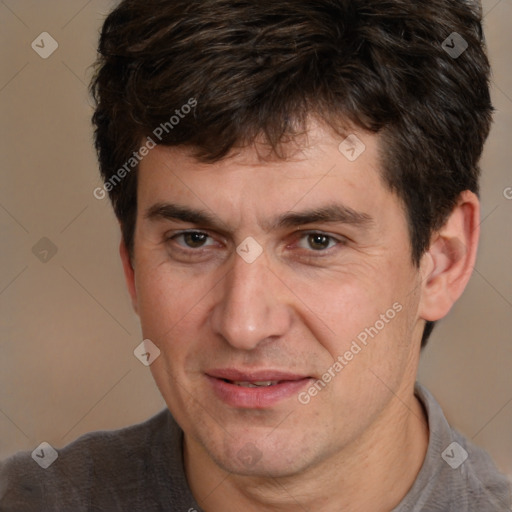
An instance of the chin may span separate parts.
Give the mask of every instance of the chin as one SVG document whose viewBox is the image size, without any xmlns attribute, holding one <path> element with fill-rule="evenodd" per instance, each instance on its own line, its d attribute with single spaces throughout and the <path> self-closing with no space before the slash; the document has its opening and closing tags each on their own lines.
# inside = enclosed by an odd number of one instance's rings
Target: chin
<svg viewBox="0 0 512 512">
<path fill-rule="evenodd" d="M 269 442 L 262 443 L 263 436 L 246 436 L 237 440 L 231 437 L 225 438 L 223 450 L 209 451 L 210 457 L 224 470 L 237 475 L 267 478 L 269 477 L 276 478 L 292 476 L 302 471 L 313 462 L 307 460 L 307 452 L 299 440 L 295 440 L 288 435 L 286 440 L 275 439 L 273 443 Z"/>
</svg>

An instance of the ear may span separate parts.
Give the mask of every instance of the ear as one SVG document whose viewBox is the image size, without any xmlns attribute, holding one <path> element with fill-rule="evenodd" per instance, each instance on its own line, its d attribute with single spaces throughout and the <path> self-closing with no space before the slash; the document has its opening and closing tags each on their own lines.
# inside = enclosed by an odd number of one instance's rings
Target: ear
<svg viewBox="0 0 512 512">
<path fill-rule="evenodd" d="M 433 235 L 429 250 L 423 255 L 420 267 L 423 278 L 419 313 L 420 318 L 430 321 L 436 321 L 447 315 L 453 305 L 463 292 L 470 278 L 475 264 L 480 230 L 480 204 L 476 195 L 469 191 L 464 191 L 460 196 L 458 202 L 443 227 Z"/>
<path fill-rule="evenodd" d="M 120 243 L 119 251 L 123 267 L 126 282 L 129 293 L 130 294 L 133 308 L 138 315 L 137 296 L 135 282 L 135 271 L 130 257 L 129 252 L 124 241 L 123 236 Z"/>
</svg>

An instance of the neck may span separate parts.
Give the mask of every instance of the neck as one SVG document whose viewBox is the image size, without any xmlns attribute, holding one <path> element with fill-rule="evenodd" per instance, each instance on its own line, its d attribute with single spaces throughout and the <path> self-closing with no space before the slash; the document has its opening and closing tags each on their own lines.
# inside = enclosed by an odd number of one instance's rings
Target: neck
<svg viewBox="0 0 512 512">
<path fill-rule="evenodd" d="M 330 458 L 297 474 L 279 478 L 252 477 L 230 474 L 215 464 L 200 445 L 185 436 L 184 456 L 187 478 L 193 494 L 205 512 L 266 511 L 285 512 L 301 509 L 322 512 L 337 512 L 341 511 L 360 512 L 371 510 L 375 512 L 388 512 L 396 507 L 412 486 L 422 466 L 428 445 L 428 423 L 423 407 L 417 398 L 408 390 L 408 399 L 402 392 L 395 396 L 388 407 L 366 432 L 341 452 L 333 454 Z"/>
</svg>

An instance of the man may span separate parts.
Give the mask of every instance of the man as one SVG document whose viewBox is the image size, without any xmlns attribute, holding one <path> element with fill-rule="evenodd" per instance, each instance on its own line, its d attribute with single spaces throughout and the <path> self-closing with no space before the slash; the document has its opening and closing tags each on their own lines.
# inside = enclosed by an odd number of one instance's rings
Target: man
<svg viewBox="0 0 512 512">
<path fill-rule="evenodd" d="M 234 2 L 226 0 L 125 0 L 109 15 L 103 27 L 97 72 L 92 88 L 97 104 L 94 118 L 96 143 L 104 185 L 93 193 L 110 196 L 122 230 L 121 257 L 134 308 L 140 316 L 146 360 L 169 408 L 145 423 L 118 431 L 88 434 L 58 452 L 58 459 L 44 471 L 25 453 L 5 461 L 0 473 L 0 510 L 261 511 L 483 512 L 511 510 L 510 487 L 486 454 L 450 428 L 434 398 L 415 381 L 420 353 L 436 321 L 444 317 L 464 290 L 474 265 L 479 234 L 478 163 L 492 119 L 480 10 L 470 1 L 343 0 Z"/>
</svg>

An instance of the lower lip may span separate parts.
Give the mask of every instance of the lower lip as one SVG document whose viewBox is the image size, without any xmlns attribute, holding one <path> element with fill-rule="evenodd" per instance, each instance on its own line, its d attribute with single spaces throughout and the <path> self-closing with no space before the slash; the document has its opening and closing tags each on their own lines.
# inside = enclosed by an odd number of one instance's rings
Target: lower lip
<svg viewBox="0 0 512 512">
<path fill-rule="evenodd" d="M 274 405 L 280 401 L 298 394 L 300 391 L 311 379 L 307 378 L 291 381 L 283 381 L 273 386 L 261 387 L 245 387 L 230 383 L 218 378 L 207 376 L 209 381 L 212 386 L 215 393 L 221 400 L 232 407 L 258 409 L 266 408 Z"/>
</svg>

